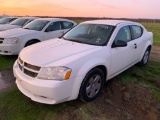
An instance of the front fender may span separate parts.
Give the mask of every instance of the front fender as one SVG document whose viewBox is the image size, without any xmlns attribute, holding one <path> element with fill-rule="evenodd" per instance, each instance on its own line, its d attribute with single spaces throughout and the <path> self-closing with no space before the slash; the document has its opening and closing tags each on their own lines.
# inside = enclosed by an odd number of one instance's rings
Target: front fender
<svg viewBox="0 0 160 120">
<path fill-rule="evenodd" d="M 23 49 L 25 45 L 28 41 L 36 39 L 34 40 L 37 40 L 42 41 L 42 37 L 40 36 L 35 37 L 37 36 L 33 37 L 34 36 L 25 36 L 27 37 L 23 37 L 21 41 L 21 47 L 20 45 L 21 51 Z"/>
<path fill-rule="evenodd" d="M 88 72 L 92 69 L 100 65 L 101 65 L 105 66 L 107 71 L 108 71 L 107 68 L 109 67 L 109 63 L 106 63 L 108 62 L 104 59 L 102 58 L 98 58 L 96 59 L 92 59 L 86 62 L 82 66 L 79 70 L 76 76 L 78 77 L 77 81 L 76 79 L 73 86 L 73 90 L 71 91 L 73 91 L 71 96 L 73 96 L 70 98 L 76 99 L 78 97 L 80 88 L 83 80 L 84 80 L 85 77 Z"/>
<path fill-rule="evenodd" d="M 92 59 L 88 61 L 84 64 L 82 66 L 79 71 L 78 70 L 77 76 L 81 76 L 86 75 L 89 71 L 97 66 L 101 65 L 106 66 L 107 69 L 108 67 L 106 63 L 108 62 L 103 58 L 95 58 L 97 59 Z"/>
</svg>

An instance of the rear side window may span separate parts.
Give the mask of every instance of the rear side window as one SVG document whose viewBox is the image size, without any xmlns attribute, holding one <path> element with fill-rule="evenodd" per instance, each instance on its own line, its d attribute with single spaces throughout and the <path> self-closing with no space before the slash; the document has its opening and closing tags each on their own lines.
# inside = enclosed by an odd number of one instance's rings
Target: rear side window
<svg viewBox="0 0 160 120">
<path fill-rule="evenodd" d="M 143 29 L 139 26 L 133 25 L 135 26 L 131 26 L 132 34 L 132 38 L 135 39 L 136 39 L 142 36 L 143 32 Z"/>
<path fill-rule="evenodd" d="M 66 21 L 61 22 L 62 24 L 62 29 L 67 29 L 72 28 L 74 24 L 70 22 Z"/>
</svg>

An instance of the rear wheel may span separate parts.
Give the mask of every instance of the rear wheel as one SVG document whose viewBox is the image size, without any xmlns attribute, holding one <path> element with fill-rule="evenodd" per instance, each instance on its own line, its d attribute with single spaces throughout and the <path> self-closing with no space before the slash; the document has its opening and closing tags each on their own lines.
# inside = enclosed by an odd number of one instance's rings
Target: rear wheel
<svg viewBox="0 0 160 120">
<path fill-rule="evenodd" d="M 144 66 L 148 63 L 150 52 L 150 48 L 148 47 L 145 52 L 142 59 L 138 64 L 140 66 Z"/>
<path fill-rule="evenodd" d="M 79 94 L 80 101 L 81 99 L 84 102 L 89 102 L 93 100 L 99 95 L 102 90 L 102 89 L 104 86 L 104 74 L 102 70 L 98 68 L 95 68 L 93 69 L 87 74 L 82 83 L 81 86 Z"/>
<path fill-rule="evenodd" d="M 30 41 L 29 41 L 25 44 L 25 48 L 26 47 L 39 42 L 40 41 L 32 40 Z"/>
</svg>

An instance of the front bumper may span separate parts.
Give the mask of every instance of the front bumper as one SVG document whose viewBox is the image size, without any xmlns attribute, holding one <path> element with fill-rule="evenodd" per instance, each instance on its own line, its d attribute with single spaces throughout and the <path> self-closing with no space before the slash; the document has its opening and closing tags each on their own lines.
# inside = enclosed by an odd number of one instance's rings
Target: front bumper
<svg viewBox="0 0 160 120">
<path fill-rule="evenodd" d="M 35 78 L 32 78 L 24 74 L 19 68 L 17 64 L 17 62 L 16 61 L 13 68 L 14 74 L 14 75 L 16 78 L 16 83 L 18 88 L 22 93 L 30 98 L 34 101 L 47 104 L 55 104 L 66 101 L 71 100 L 70 98 L 72 93 L 73 86 L 75 79 L 72 78 L 64 81 L 50 80 L 43 80 Z"/>
<path fill-rule="evenodd" d="M 20 49 L 19 44 L 0 44 L 0 54 L 5 55 L 15 55 L 19 53 L 20 51 Z"/>
</svg>

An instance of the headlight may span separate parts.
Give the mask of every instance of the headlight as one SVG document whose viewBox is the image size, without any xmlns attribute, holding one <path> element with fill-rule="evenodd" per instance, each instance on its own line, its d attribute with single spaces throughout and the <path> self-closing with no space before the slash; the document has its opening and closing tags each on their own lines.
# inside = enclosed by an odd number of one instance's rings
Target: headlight
<svg viewBox="0 0 160 120">
<path fill-rule="evenodd" d="M 70 69 L 66 67 L 51 67 L 45 68 L 46 67 L 42 68 L 41 69 L 37 77 L 37 78 L 41 79 L 54 80 L 65 80 L 69 79 L 71 73 L 71 69 Z"/>
<path fill-rule="evenodd" d="M 5 44 L 17 44 L 19 41 L 19 39 L 17 38 L 5 38 L 3 42 Z"/>
</svg>

